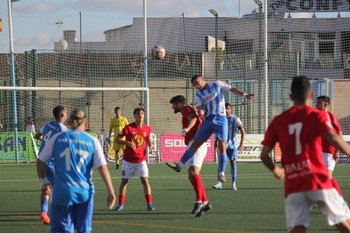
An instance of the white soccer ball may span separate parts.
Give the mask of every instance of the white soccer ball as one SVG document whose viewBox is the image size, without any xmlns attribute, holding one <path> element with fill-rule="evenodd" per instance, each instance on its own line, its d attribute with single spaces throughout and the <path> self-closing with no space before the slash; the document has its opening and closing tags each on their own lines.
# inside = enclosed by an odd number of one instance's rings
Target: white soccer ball
<svg viewBox="0 0 350 233">
<path fill-rule="evenodd" d="M 165 50 L 164 46 L 160 45 L 155 45 L 152 49 L 152 57 L 157 59 L 161 59 L 160 60 L 164 58 L 165 56 Z"/>
</svg>

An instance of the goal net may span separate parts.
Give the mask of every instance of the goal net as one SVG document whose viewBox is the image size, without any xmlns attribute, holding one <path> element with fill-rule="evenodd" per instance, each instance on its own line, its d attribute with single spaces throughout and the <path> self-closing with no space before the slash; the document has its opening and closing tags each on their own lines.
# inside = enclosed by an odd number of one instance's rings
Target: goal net
<svg viewBox="0 0 350 233">
<path fill-rule="evenodd" d="M 180 134 L 181 126 L 181 114 L 174 114 L 169 101 L 175 95 L 185 95 L 188 104 L 192 104 L 195 91 L 190 81 L 192 75 L 203 75 L 207 81 L 221 80 L 256 96 L 250 101 L 226 92 L 225 99 L 233 105 L 233 113 L 241 119 L 246 132 L 243 152 L 238 154 L 238 161 L 253 162 L 260 161 L 261 141 L 267 125 L 274 117 L 290 107 L 292 103 L 289 99 L 291 78 L 297 75 L 306 75 L 312 82 L 314 94 L 313 107 L 318 95 L 328 95 L 332 101 L 330 109 L 339 119 L 344 135 L 350 135 L 350 109 L 348 108 L 350 97 L 350 18 L 342 12 L 329 13 L 334 9 L 331 1 L 302 1 L 306 4 L 294 4 L 293 8 L 297 9 L 301 15 L 295 14 L 285 7 L 283 1 L 272 0 L 268 3 L 278 3 L 279 13 L 268 7 L 267 22 L 264 16 L 265 10 L 263 6 L 255 5 L 261 1 L 251 1 L 253 7 L 258 7 L 252 13 L 241 17 L 236 15 L 222 17 L 220 10 L 208 12 L 205 17 L 189 17 L 186 12 L 177 16 L 147 18 L 147 67 L 144 61 L 144 30 L 145 20 L 140 17 L 134 17 L 131 24 L 105 31 L 105 41 L 101 42 L 88 41 L 80 42 L 77 38 L 77 31 L 67 30 L 63 34 L 68 46 L 64 51 L 56 41 L 52 52 L 38 48 L 15 55 L 16 87 L 75 87 L 76 91 L 53 90 L 49 91 L 17 91 L 18 129 L 24 131 L 24 121 L 29 117 L 33 117 L 37 129 L 51 117 L 52 108 L 59 104 L 84 107 L 90 115 L 90 130 L 95 133 L 106 132 L 115 107 L 119 105 L 129 120 L 133 117 L 130 111 L 144 101 L 144 92 L 120 90 L 112 91 L 92 91 L 92 88 L 116 87 L 149 88 L 150 106 L 146 107 L 149 115 L 149 123 L 156 138 L 160 161 L 178 161 L 186 147 Z M 13 133 L 12 96 L 10 90 L 0 90 L 0 123 L 4 126 L 1 134 Z M 0 54 L 0 86 L 8 87 L 12 85 L 10 75 L 10 62 L 7 54 Z M 157 44 L 165 48 L 165 56 L 162 60 L 152 57 L 152 50 Z M 1 153 L 6 157 L 12 145 L 1 136 Z M 208 141 L 210 155 L 206 156 L 207 162 L 215 162 L 215 156 L 213 139 Z M 328 15 L 322 18 L 319 11 L 325 11 Z M 83 91 L 78 88 L 91 88 Z"/>
<path fill-rule="evenodd" d="M 149 120 L 149 89 L 140 87 L 129 88 L 97 87 L 84 88 L 80 87 L 19 87 L 15 88 L 9 87 L 0 87 L 0 96 L 5 100 L 11 100 L 15 90 L 17 102 L 18 139 L 19 149 L 19 157 L 20 161 L 31 161 L 35 160 L 40 146 L 40 141 L 33 138 L 35 131 L 37 131 L 48 122 L 54 120 L 52 109 L 58 105 L 66 106 L 68 116 L 72 110 L 76 108 L 82 108 L 86 111 L 88 122 L 87 132 L 97 137 L 100 141 L 104 148 L 105 155 L 109 162 L 113 162 L 115 154 L 113 148 L 114 130 L 110 130 L 110 120 L 115 117 L 114 109 L 119 106 L 122 110 L 122 115 L 126 117 L 130 123 L 134 121 L 133 110 L 138 107 L 145 108 L 146 124 Z M 2 114 L 1 119 L 2 128 L 0 141 L 1 143 L 1 161 L 5 162 L 14 161 L 15 157 L 14 120 L 13 109 L 14 105 L 13 101 L 5 101 L 0 104 Z M 32 128 L 34 132 L 26 132 L 30 123 L 34 125 Z M 157 163 L 157 150 L 155 154 L 149 156 Z M 154 149 L 156 149 L 156 138 L 154 138 Z M 69 128 L 67 121 L 66 126 Z M 107 140 L 110 135 L 110 140 Z"/>
</svg>

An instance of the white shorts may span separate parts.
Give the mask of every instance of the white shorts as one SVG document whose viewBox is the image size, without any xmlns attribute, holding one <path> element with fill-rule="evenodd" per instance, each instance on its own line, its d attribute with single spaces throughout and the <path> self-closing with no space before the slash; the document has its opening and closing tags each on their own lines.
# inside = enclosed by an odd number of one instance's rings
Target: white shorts
<svg viewBox="0 0 350 233">
<path fill-rule="evenodd" d="M 205 157 L 206 157 L 207 151 L 207 143 L 205 142 L 198 148 L 193 157 L 186 162 L 185 165 L 187 169 L 191 166 L 193 166 L 201 168 Z M 194 140 L 193 140 L 191 141 L 190 141 L 187 147 L 188 150 L 192 144 Z"/>
<path fill-rule="evenodd" d="M 141 177 L 147 177 L 149 176 L 149 172 L 148 168 L 147 163 L 146 161 L 142 161 L 141 163 L 131 163 L 124 160 L 123 161 L 121 169 L 121 177 L 125 179 L 129 179 L 134 177 L 135 173 L 136 170 L 138 174 Z"/>
<path fill-rule="evenodd" d="M 322 152 L 323 156 L 327 170 L 332 171 L 334 170 L 336 162 L 335 161 L 332 154 L 323 152 L 323 154 Z"/>
<path fill-rule="evenodd" d="M 295 227 L 295 226 L 302 225 L 307 228 L 309 225 L 310 214 L 310 210 L 316 203 L 319 210 L 323 215 L 327 221 L 328 225 L 334 225 L 342 222 L 350 218 L 350 211 L 348 206 L 342 196 L 340 196 L 336 189 L 332 188 L 333 189 L 322 190 L 308 191 L 289 194 L 285 201 L 286 224 L 289 230 Z"/>
</svg>

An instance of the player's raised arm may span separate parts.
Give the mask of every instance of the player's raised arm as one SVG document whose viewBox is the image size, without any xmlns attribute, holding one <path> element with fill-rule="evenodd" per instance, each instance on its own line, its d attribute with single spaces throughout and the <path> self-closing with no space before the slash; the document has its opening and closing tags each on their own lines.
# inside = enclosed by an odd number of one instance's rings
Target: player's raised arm
<svg viewBox="0 0 350 233">
<path fill-rule="evenodd" d="M 241 90 L 234 87 L 231 87 L 230 92 L 231 92 L 237 95 L 242 96 L 248 99 L 252 99 L 253 98 L 255 94 L 249 94 L 242 91 Z"/>
</svg>

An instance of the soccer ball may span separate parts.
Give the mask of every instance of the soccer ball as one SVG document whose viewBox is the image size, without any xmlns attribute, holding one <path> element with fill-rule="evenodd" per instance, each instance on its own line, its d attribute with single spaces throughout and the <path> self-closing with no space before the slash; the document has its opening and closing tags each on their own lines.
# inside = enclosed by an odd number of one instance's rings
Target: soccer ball
<svg viewBox="0 0 350 233">
<path fill-rule="evenodd" d="M 164 58 L 165 56 L 165 48 L 161 45 L 155 45 L 152 49 L 152 56 L 153 58 L 160 59 L 160 60 Z"/>
</svg>

